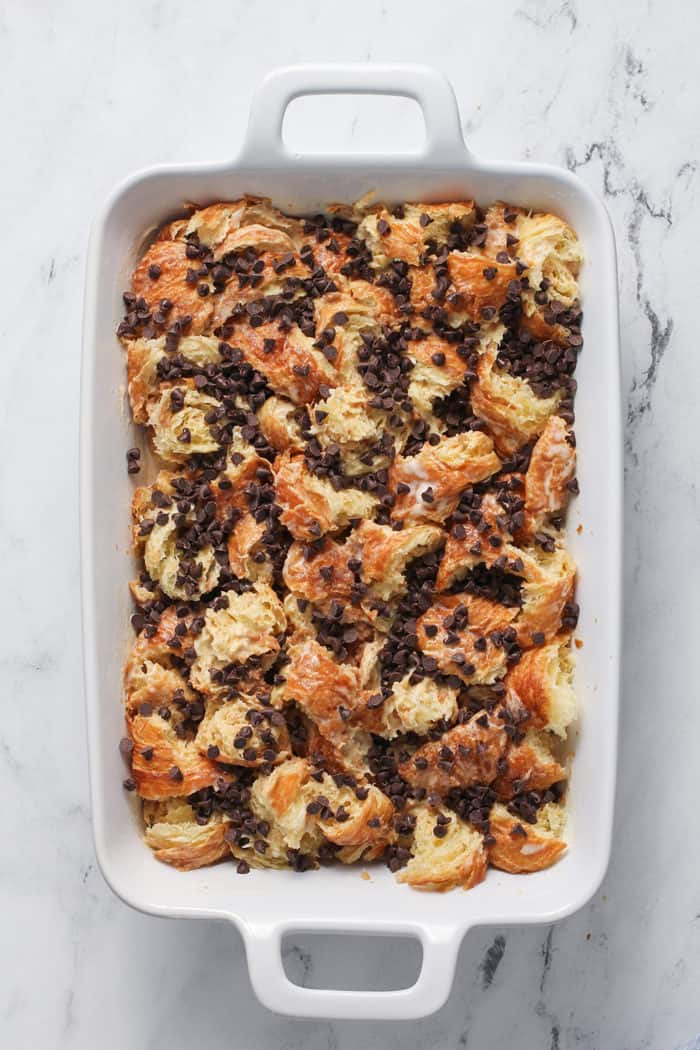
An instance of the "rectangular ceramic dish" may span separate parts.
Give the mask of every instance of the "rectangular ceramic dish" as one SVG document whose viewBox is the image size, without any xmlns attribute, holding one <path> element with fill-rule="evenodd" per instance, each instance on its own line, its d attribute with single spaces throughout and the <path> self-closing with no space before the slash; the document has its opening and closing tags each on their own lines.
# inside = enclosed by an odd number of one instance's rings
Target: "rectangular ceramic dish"
<svg viewBox="0 0 700 1050">
<path fill-rule="evenodd" d="M 482 162 L 470 154 L 463 141 L 457 104 L 449 82 L 431 69 L 411 66 L 342 65 L 286 68 L 270 75 L 255 93 L 244 149 L 232 164 L 153 168 L 127 179 L 112 195 L 92 229 L 87 276 L 82 377 L 81 496 L 83 619 L 93 821 L 96 851 L 103 874 L 116 893 L 133 906 L 154 915 L 230 919 L 244 936 L 253 988 L 265 1006 L 291 1016 L 413 1019 L 437 1011 L 450 993 L 458 949 L 467 929 L 479 924 L 550 923 L 580 908 L 598 888 L 607 866 L 611 842 L 615 777 L 621 592 L 621 425 L 616 265 L 612 228 L 602 203 L 582 182 L 564 170 L 535 164 Z M 554 867 L 535 874 L 513 876 L 491 869 L 485 881 L 472 891 L 425 895 L 398 884 L 384 867 L 373 868 L 371 881 L 362 880 L 357 869 L 337 867 L 303 875 L 263 869 L 241 879 L 228 864 L 182 873 L 156 861 L 141 839 L 137 813 L 121 787 L 124 771 L 117 745 L 122 734 L 121 669 L 130 632 L 129 504 L 133 485 L 126 472 L 125 451 L 136 442 L 124 396 L 125 363 L 115 332 L 122 311 L 121 297 L 148 231 L 183 212 L 184 201 L 207 203 L 252 194 L 269 196 L 280 209 L 312 214 L 332 202 L 353 202 L 372 189 L 381 201 L 444 201 L 471 197 L 484 204 L 498 199 L 559 214 L 577 230 L 587 256 L 581 277 L 585 345 L 577 373 L 576 427 L 581 494 L 571 508 L 568 541 L 580 568 L 578 597 L 582 608 L 575 682 L 580 704 L 580 723 L 570 788 L 569 851 Z M 302 95 L 336 93 L 384 94 L 411 97 L 423 108 L 426 144 L 420 154 L 354 156 L 289 154 L 282 140 L 282 118 L 290 101 Z M 413 936 L 422 942 L 423 967 L 413 987 L 391 992 L 304 989 L 289 982 L 279 953 L 284 934 L 302 930 Z"/>
</svg>

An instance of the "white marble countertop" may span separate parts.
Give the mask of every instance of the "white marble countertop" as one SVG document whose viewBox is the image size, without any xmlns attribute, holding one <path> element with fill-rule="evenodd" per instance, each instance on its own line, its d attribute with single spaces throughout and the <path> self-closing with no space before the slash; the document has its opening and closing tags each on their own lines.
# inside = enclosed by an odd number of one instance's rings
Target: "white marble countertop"
<svg viewBox="0 0 700 1050">
<path fill-rule="evenodd" d="M 3 100 L 3 307 L 0 314 L 6 398 L 1 430 L 3 611 L 0 788 L 4 804 L 0 874 L 3 950 L 0 965 L 0 1043 L 9 1047 L 116 1050 L 158 1048 L 329 1048 L 422 1047 L 614 1050 L 671 1049 L 700 1033 L 700 844 L 697 815 L 697 746 L 700 712 L 692 665 L 700 567 L 695 559 L 700 465 L 696 403 L 700 369 L 695 322 L 700 206 L 700 66 L 697 49 L 700 13 L 683 0 L 514 0 L 477 6 L 455 0 L 427 7 L 412 0 L 356 0 L 350 5 L 291 0 L 279 5 L 243 0 L 26 3 L 9 0 L 0 13 L 0 78 Z M 95 867 L 89 824 L 80 651 L 77 516 L 77 434 L 82 286 L 88 223 L 115 180 L 152 162 L 228 158 L 241 140 L 252 85 L 274 65 L 317 58 L 421 60 L 445 70 L 455 85 L 469 142 L 477 154 L 565 163 L 606 197 L 619 244 L 625 396 L 627 400 L 624 689 L 617 819 L 612 864 L 602 889 L 583 911 L 555 927 L 472 931 L 463 947 L 452 997 L 442 1012 L 421 1022 L 401 1024 L 289 1021 L 269 1014 L 252 999 L 241 941 L 229 926 L 159 920 L 134 913 L 111 894 Z M 378 127 L 376 111 L 347 102 L 339 109 L 332 140 L 348 145 L 405 133 L 405 127 Z M 337 974 L 363 966 L 363 947 L 343 942 L 341 963 L 335 948 L 291 950 L 293 967 L 310 981 L 334 962 Z M 399 974 L 406 961 L 377 945 L 370 972 Z"/>
</svg>

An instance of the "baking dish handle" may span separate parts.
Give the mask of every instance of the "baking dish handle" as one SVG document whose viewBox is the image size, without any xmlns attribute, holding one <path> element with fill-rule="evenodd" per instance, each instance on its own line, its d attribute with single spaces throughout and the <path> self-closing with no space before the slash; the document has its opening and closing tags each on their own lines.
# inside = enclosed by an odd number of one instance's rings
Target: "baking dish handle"
<svg viewBox="0 0 700 1050">
<path fill-rule="evenodd" d="M 270 73 L 257 88 L 252 98 L 248 128 L 239 164 L 257 167 L 274 166 L 283 161 L 288 164 L 298 156 L 287 151 L 282 134 L 284 114 L 289 104 L 298 97 L 323 94 L 343 94 L 390 95 L 411 98 L 421 107 L 425 119 L 426 137 L 424 148 L 417 154 L 400 154 L 392 158 L 392 164 L 415 163 L 416 156 L 437 166 L 463 165 L 469 155 L 463 139 L 458 106 L 451 84 L 442 74 L 430 67 L 410 64 L 307 64 L 281 68 Z M 311 154 L 304 158 L 308 161 L 321 160 L 321 154 Z M 359 162 L 361 158 L 356 156 L 345 159 Z"/>
<path fill-rule="evenodd" d="M 388 1020 L 408 1020 L 428 1016 L 442 1007 L 448 998 L 453 983 L 457 956 L 465 931 L 439 928 L 381 929 L 351 925 L 339 930 L 328 925 L 304 925 L 304 931 L 317 933 L 413 936 L 421 942 L 423 955 L 420 972 L 415 983 L 408 988 L 386 991 L 318 989 L 299 986 L 288 979 L 282 963 L 282 937 L 299 931 L 299 926 L 294 928 L 246 926 L 243 932 L 251 982 L 256 996 L 264 1006 L 277 1013 L 297 1017 L 335 1019 Z"/>
</svg>

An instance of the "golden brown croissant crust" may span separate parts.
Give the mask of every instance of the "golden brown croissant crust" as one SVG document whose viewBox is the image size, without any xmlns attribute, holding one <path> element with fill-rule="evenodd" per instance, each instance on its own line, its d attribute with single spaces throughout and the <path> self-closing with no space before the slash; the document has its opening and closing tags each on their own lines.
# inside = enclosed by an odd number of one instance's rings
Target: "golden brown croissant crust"
<svg viewBox="0 0 700 1050">
<path fill-rule="evenodd" d="M 436 891 L 477 885 L 490 865 L 512 873 L 547 868 L 565 851 L 566 737 L 575 715 L 571 642 L 576 623 L 575 570 L 563 533 L 569 498 L 577 492 L 572 378 L 582 344 L 577 279 L 583 256 L 575 233 L 559 217 L 497 202 L 483 211 L 471 201 L 331 208 L 329 214 L 301 218 L 283 214 L 264 199 L 248 197 L 192 209 L 160 230 L 135 268 L 118 334 L 124 346 L 131 411 L 150 449 L 148 479 L 133 491 L 132 532 L 139 573 L 132 582 L 135 639 L 124 669 L 126 787 L 141 796 L 146 840 L 158 859 L 185 871 L 228 858 L 242 875 L 254 867 L 312 869 L 323 863 L 385 862 L 411 888 Z M 128 473 L 140 472 L 140 450 L 128 454 Z"/>
</svg>

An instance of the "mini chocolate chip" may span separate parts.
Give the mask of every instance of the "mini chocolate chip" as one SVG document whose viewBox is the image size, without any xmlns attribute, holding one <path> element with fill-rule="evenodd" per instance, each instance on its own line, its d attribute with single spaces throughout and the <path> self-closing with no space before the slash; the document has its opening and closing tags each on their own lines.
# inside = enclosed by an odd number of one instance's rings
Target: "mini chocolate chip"
<svg viewBox="0 0 700 1050">
<path fill-rule="evenodd" d="M 127 464 L 127 470 L 129 474 L 135 474 L 139 472 L 141 468 L 140 458 L 141 453 L 139 448 L 131 448 L 126 452 Z"/>
</svg>

